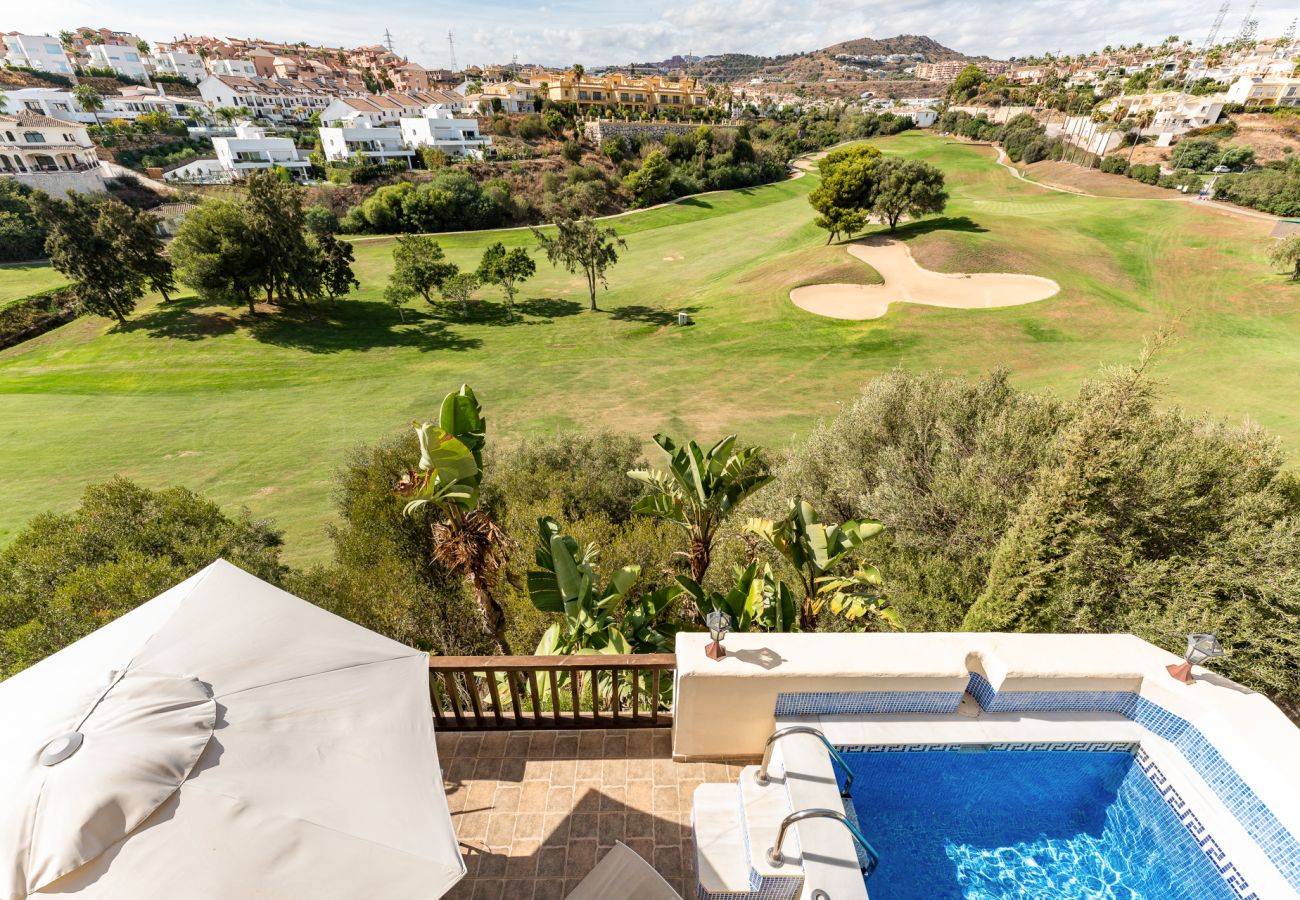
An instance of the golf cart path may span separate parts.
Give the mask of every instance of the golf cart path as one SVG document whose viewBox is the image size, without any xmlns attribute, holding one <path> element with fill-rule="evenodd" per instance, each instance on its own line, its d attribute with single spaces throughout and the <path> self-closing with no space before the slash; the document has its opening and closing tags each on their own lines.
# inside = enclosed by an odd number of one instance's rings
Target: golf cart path
<svg viewBox="0 0 1300 900">
<path fill-rule="evenodd" d="M 1007 273 L 939 273 L 922 268 L 914 259 L 906 243 L 883 236 L 874 236 L 846 245 L 849 254 L 874 268 L 882 276 L 883 284 L 827 284 L 798 287 L 789 292 L 792 303 L 806 311 L 831 318 L 851 320 L 869 320 L 883 317 L 893 301 L 955 309 L 987 309 L 1022 305 L 1046 299 L 1058 293 L 1060 288 L 1056 282 L 1044 277 Z"/>
</svg>

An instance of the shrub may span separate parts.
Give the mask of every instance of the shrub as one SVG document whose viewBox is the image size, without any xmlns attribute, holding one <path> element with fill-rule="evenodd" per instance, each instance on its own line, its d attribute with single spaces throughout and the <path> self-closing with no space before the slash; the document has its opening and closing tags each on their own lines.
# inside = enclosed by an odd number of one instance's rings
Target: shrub
<svg viewBox="0 0 1300 900">
<path fill-rule="evenodd" d="M 563 144 L 561 154 L 565 160 L 571 163 L 576 163 L 580 161 L 582 156 L 582 150 L 581 146 L 577 141 L 569 140 Z"/>
<path fill-rule="evenodd" d="M 252 519 L 246 511 L 231 516 L 211 502 L 181 487 L 152 492 L 120 477 L 85 489 L 80 506 L 70 514 L 44 514 L 31 521 L 0 554 L 0 675 L 9 676 L 138 606 L 221 557 L 270 582 L 279 584 L 286 570 L 279 560 L 281 536 L 269 523 Z"/>
<path fill-rule="evenodd" d="M 307 228 L 314 234 L 333 234 L 338 232 L 340 227 L 340 220 L 328 207 L 316 205 L 305 210 L 304 219 Z"/>
<path fill-rule="evenodd" d="M 1103 173 L 1123 175 L 1127 173 L 1129 168 L 1129 164 L 1123 156 L 1110 156 L 1102 160 L 1099 167 Z"/>
<path fill-rule="evenodd" d="M 515 133 L 519 138 L 527 140 L 534 140 L 541 137 L 545 133 L 546 128 L 540 115 L 530 114 L 521 118 L 515 127 Z"/>
<path fill-rule="evenodd" d="M 1152 185 L 1156 185 L 1160 178 L 1160 169 L 1159 165 L 1153 164 L 1139 164 L 1130 166 L 1127 173 L 1129 177 L 1144 183 Z"/>
<path fill-rule="evenodd" d="M 35 259 L 43 256 L 46 231 L 34 216 L 29 202 L 34 190 L 10 178 L 0 178 L 0 263 Z"/>
</svg>

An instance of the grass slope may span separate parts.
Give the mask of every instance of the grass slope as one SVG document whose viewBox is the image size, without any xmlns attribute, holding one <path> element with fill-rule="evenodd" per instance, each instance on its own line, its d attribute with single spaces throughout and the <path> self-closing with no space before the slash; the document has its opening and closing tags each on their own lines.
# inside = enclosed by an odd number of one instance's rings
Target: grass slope
<svg viewBox="0 0 1300 900">
<path fill-rule="evenodd" d="M 66 280 L 60 273 L 45 263 L 0 264 L 0 308 L 11 302 L 37 292 L 65 284 Z"/>
<path fill-rule="evenodd" d="M 454 311 L 412 303 L 405 325 L 381 298 L 393 241 L 373 238 L 356 243 L 361 292 L 331 311 L 268 314 L 250 325 L 239 311 L 187 299 L 169 306 L 146 305 L 124 331 L 90 317 L 0 354 L 0 543 L 38 511 L 72 506 L 83 485 L 118 471 L 150 485 L 186 484 L 228 505 L 245 505 L 286 528 L 289 560 L 303 562 L 323 555 L 333 474 L 345 449 L 430 415 L 443 392 L 469 381 L 486 405 L 496 441 L 563 427 L 594 425 L 706 437 L 737 430 L 746 439 L 780 446 L 804 433 L 873 375 L 898 365 L 968 374 L 1008 365 L 1020 384 L 1070 393 L 1101 364 L 1131 360 L 1145 335 L 1177 315 L 1185 337 L 1168 352 L 1159 370 L 1174 401 L 1232 418 L 1255 417 L 1299 447 L 1300 296 L 1264 265 L 1265 224 L 1218 216 L 1185 204 L 1069 196 L 1015 180 L 984 150 L 911 133 L 878 142 L 882 149 L 928 160 L 946 170 L 953 198 L 947 214 L 909 229 L 914 252 L 923 266 L 948 271 L 1021 271 L 1057 279 L 1063 293 L 1037 305 L 977 312 L 900 305 L 881 320 L 857 323 L 821 319 L 791 306 L 787 291 L 796 284 L 871 279 L 874 275 L 813 227 L 806 196 L 814 177 L 698 199 L 613 220 L 630 244 L 594 314 L 587 312 L 583 280 L 539 262 L 539 275 L 525 287 L 521 322 L 507 322 L 493 303 L 463 323 Z M 468 267 L 492 240 L 531 246 L 527 230 L 444 236 L 449 258 Z M 689 310 L 698 324 L 682 329 L 672 324 L 677 309 Z"/>
</svg>

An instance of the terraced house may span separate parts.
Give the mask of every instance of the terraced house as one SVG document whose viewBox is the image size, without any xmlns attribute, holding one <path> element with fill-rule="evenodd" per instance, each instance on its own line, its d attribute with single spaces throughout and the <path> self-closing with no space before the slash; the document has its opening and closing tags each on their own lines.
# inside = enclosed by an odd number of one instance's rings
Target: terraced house
<svg viewBox="0 0 1300 900">
<path fill-rule="evenodd" d="M 573 103 L 583 110 L 607 107 L 626 107 L 652 113 L 660 110 L 677 111 L 706 107 L 708 100 L 705 92 L 695 79 L 686 78 L 675 80 L 661 76 L 635 77 L 620 73 L 601 75 L 576 75 L 570 70 L 558 76 L 536 76 L 532 83 L 539 86 L 545 83 L 547 98 L 554 102 Z"/>
</svg>

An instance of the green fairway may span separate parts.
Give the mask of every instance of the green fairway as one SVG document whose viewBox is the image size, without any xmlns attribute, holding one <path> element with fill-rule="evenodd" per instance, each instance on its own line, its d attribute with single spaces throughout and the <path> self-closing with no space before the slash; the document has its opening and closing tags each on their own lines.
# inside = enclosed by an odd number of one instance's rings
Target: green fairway
<svg viewBox="0 0 1300 900">
<path fill-rule="evenodd" d="M 0 267 L 0 308 L 13 301 L 37 292 L 65 284 L 66 280 L 62 275 L 47 264 L 7 264 Z"/>
<path fill-rule="evenodd" d="M 89 317 L 0 355 L 0 543 L 38 511 L 70 508 L 85 484 L 119 472 L 150 486 L 183 483 L 229 506 L 245 505 L 285 528 L 291 563 L 321 558 L 334 474 L 347 448 L 431 415 L 442 393 L 468 381 L 487 407 L 494 441 L 562 427 L 606 426 L 649 436 L 657 430 L 704 438 L 735 430 L 747 441 L 785 445 L 854 395 L 863 381 L 894 366 L 971 374 L 1006 365 L 1020 385 L 1070 393 L 1101 364 L 1134 360 L 1144 336 L 1178 316 L 1180 336 L 1157 368 L 1171 401 L 1233 419 L 1254 418 L 1280 434 L 1294 455 L 1300 439 L 1300 294 L 1265 265 L 1267 223 L 1233 218 L 1184 203 L 1080 197 L 1015 180 L 983 149 L 913 132 L 876 142 L 882 149 L 925 159 L 946 171 L 952 196 L 947 213 L 905 230 L 918 263 L 935 270 L 1024 272 L 1056 279 L 1062 293 L 1036 305 L 968 312 L 898 303 L 879 321 L 847 322 L 819 318 L 792 307 L 787 292 L 799 284 L 871 280 L 872 272 L 813 227 L 806 195 L 816 178 L 700 198 L 612 220 L 629 244 L 596 313 L 586 311 L 585 283 L 538 260 L 538 275 L 522 293 L 522 321 L 508 322 L 496 302 L 485 306 L 466 324 L 453 311 L 412 303 L 403 325 L 382 296 L 393 240 L 358 239 L 356 268 L 363 289 L 331 311 L 270 313 L 250 324 L 241 311 L 188 299 L 163 307 L 148 300 L 124 330 Z M 471 268 L 488 242 L 532 245 L 528 230 L 441 237 L 451 260 Z M 0 269 L 0 298 L 30 291 L 10 286 L 11 269 Z M 688 310 L 697 324 L 677 328 L 676 311 Z"/>
</svg>

